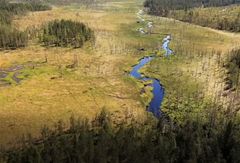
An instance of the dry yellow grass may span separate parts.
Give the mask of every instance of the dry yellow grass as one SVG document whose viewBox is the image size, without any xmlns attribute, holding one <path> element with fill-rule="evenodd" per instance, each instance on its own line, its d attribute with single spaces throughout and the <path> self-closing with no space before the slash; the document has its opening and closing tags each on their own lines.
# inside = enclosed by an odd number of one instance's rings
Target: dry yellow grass
<svg viewBox="0 0 240 163">
<path fill-rule="evenodd" d="M 128 49 L 133 51 L 132 47 L 127 47 L 128 44 L 139 44 L 121 36 L 121 24 L 129 24 L 134 22 L 134 15 L 122 12 L 114 12 L 110 14 L 106 11 L 102 10 L 62 8 L 55 8 L 51 11 L 31 13 L 23 17 L 16 18 L 13 23 L 21 30 L 34 27 L 39 28 L 46 22 L 56 19 L 71 19 L 77 21 L 84 22 L 94 29 L 96 36 L 96 41 L 95 50 L 87 46 L 82 49 L 56 48 L 50 48 L 46 49 L 42 47 L 35 41 L 25 48 L 13 51 L 6 51 L 0 52 L 0 66 L 3 67 L 28 63 L 41 63 L 33 69 L 29 68 L 26 71 L 31 75 L 27 79 L 23 80 L 21 84 L 9 87 L 0 88 L 0 144 L 5 145 L 26 133 L 30 133 L 34 136 L 38 135 L 40 130 L 44 125 L 51 126 L 59 120 L 68 121 L 71 116 L 79 117 L 92 118 L 104 108 L 112 113 L 116 120 L 120 119 L 127 114 L 131 114 L 136 117 L 141 118 L 145 113 L 145 109 L 142 103 L 140 103 L 139 87 L 124 74 L 124 70 L 129 68 L 136 62 L 139 57 L 134 57 Z M 64 68 L 73 63 L 74 54 L 78 57 L 79 66 L 74 70 Z M 48 57 L 48 63 L 44 63 L 46 53 Z"/>
</svg>

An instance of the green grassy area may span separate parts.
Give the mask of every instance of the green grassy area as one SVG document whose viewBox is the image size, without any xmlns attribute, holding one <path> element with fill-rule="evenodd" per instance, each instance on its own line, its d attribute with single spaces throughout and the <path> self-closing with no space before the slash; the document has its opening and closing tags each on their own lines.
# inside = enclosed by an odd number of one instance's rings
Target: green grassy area
<svg viewBox="0 0 240 163">
<path fill-rule="evenodd" d="M 204 83 L 195 79 L 195 78 L 186 72 L 181 70 L 181 64 L 182 64 L 181 60 L 174 56 L 169 58 L 165 58 L 159 57 L 152 61 L 150 65 L 149 65 L 144 69 L 144 73 L 152 77 L 159 79 L 165 90 L 165 94 L 163 103 L 161 108 L 165 114 L 169 116 L 174 120 L 179 122 L 183 122 L 186 116 L 196 117 L 201 115 L 205 108 L 210 104 L 207 98 L 203 98 L 205 97 L 204 87 Z"/>
<path fill-rule="evenodd" d="M 205 108 L 213 102 L 217 102 L 218 105 L 223 105 L 222 101 L 227 100 L 228 97 L 222 98 L 224 90 L 224 76 L 227 77 L 223 66 L 228 56 L 228 51 L 239 45 L 239 35 L 235 34 L 231 35 L 227 33 L 223 33 L 194 25 L 183 23 L 175 20 L 152 16 L 146 16 L 146 19 L 154 22 L 154 30 L 152 36 L 141 36 L 146 38 L 151 37 L 151 39 L 146 39 L 152 46 L 158 44 L 161 48 L 162 39 L 168 35 L 171 35 L 172 39 L 169 47 L 174 51 L 174 56 L 167 58 L 157 57 L 142 71 L 148 76 L 159 79 L 165 89 L 165 96 L 162 108 L 163 111 L 172 118 L 182 122 L 183 118 L 190 115 L 194 117 L 201 116 Z"/>
</svg>

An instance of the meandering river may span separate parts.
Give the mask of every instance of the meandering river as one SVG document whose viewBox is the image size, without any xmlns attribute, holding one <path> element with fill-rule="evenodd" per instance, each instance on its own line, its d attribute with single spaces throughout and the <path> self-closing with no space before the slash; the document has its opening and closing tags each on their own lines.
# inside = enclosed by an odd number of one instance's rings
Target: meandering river
<svg viewBox="0 0 240 163">
<path fill-rule="evenodd" d="M 153 88 L 153 92 L 152 90 L 153 96 L 153 97 L 148 107 L 148 111 L 153 113 L 154 116 L 158 118 L 161 116 L 161 112 L 160 108 L 164 97 L 164 89 L 159 80 L 157 79 L 145 77 L 144 75 L 139 72 L 140 69 L 153 60 L 156 56 L 157 55 L 150 55 L 152 56 L 147 56 L 140 59 L 137 65 L 135 65 L 130 73 L 130 75 L 139 80 L 146 81 L 150 81 L 151 79 L 152 83 L 151 85 Z M 165 51 L 165 56 L 168 56 L 172 54 L 172 50 L 169 48 L 169 44 L 171 40 L 171 38 L 172 37 L 168 36 L 164 38 L 162 47 Z"/>
</svg>

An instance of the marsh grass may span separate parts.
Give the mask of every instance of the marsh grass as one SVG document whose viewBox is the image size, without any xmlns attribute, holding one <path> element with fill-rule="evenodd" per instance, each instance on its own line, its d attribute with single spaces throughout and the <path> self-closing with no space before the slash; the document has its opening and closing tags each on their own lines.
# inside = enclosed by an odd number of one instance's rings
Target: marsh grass
<svg viewBox="0 0 240 163">
<path fill-rule="evenodd" d="M 170 46 L 176 56 L 167 59 L 157 58 L 142 71 L 148 76 L 159 78 L 166 90 L 166 97 L 163 106 L 164 112 L 168 113 L 177 120 L 182 121 L 186 112 L 192 113 L 196 112 L 200 114 L 208 100 L 212 98 L 211 93 L 215 96 L 221 84 L 217 82 L 223 76 L 218 76 L 222 70 L 216 71 L 216 77 L 213 70 L 218 64 L 213 59 L 220 50 L 223 58 L 228 50 L 239 44 L 239 37 L 221 33 L 205 28 L 168 19 L 151 16 L 146 16 L 146 20 L 153 20 L 155 28 L 152 35 L 141 36 L 136 33 L 136 29 L 139 25 L 136 18 L 137 7 L 141 6 L 141 2 L 129 1 L 108 3 L 100 9 L 83 8 L 76 6 L 72 9 L 66 8 L 54 8 L 50 11 L 30 13 L 23 17 L 16 17 L 13 24 L 23 31 L 27 29 L 38 29 L 44 24 L 57 18 L 83 22 L 93 29 L 96 35 L 96 41 L 94 47 L 86 45 L 81 49 L 63 48 L 48 48 L 42 47 L 33 39 L 27 48 L 11 51 L 0 51 L 0 66 L 6 68 L 12 65 L 29 62 L 40 65 L 35 68 L 23 70 L 23 74 L 29 75 L 20 85 L 14 85 L 8 88 L 0 88 L 0 133 L 0 144 L 10 146 L 9 142 L 27 132 L 31 133 L 35 137 L 39 136 L 40 129 L 45 125 L 51 128 L 60 119 L 67 122 L 72 114 L 91 119 L 104 108 L 109 111 L 116 121 L 124 121 L 124 115 L 129 112 L 141 122 L 150 113 L 146 112 L 146 105 L 151 100 L 150 87 L 146 88 L 146 94 L 140 94 L 144 84 L 128 76 L 131 67 L 137 63 L 140 58 L 156 51 L 162 44 L 162 38 L 171 33 L 172 39 Z M 78 59 L 78 66 L 72 69 L 66 66 L 73 64 L 75 55 Z M 211 82 L 205 82 L 207 79 L 216 83 L 216 87 L 212 87 Z M 145 52 L 139 52 L 138 48 L 146 48 Z M 195 69 L 201 73 L 196 79 L 196 74 Z M 131 12 L 126 12 L 126 8 L 132 7 Z M 204 63 L 209 68 L 202 69 Z M 187 102 L 193 106 L 186 108 Z M 168 109 L 171 102 L 174 106 Z M 44 63 L 47 55 L 48 62 Z M 207 90 L 202 93 L 202 89 Z"/>
<path fill-rule="evenodd" d="M 123 12 L 111 14 L 103 11 L 88 9 L 76 11 L 57 8 L 50 11 L 31 13 L 24 17 L 20 17 L 14 20 L 14 24 L 19 26 L 20 31 L 33 28 L 36 30 L 49 21 L 62 18 L 82 22 L 88 24 L 96 33 L 96 43 L 93 48 L 86 44 L 82 49 L 60 48 L 47 48 L 39 46 L 34 38 L 28 47 L 12 51 L 2 51 L 0 57 L 0 63 L 1 67 L 8 67 L 14 64 L 21 64 L 29 62 L 38 65 L 33 68 L 25 69 L 21 72 L 29 76 L 18 85 L 13 85 L 8 88 L 1 88 L 0 98 L 1 108 L 1 129 L 0 144 L 11 146 L 8 142 L 15 139 L 28 131 L 35 137 L 39 135 L 39 129 L 44 125 L 51 127 L 57 120 L 61 119 L 66 122 L 72 114 L 80 115 L 87 118 L 90 118 L 97 114 L 103 107 L 110 111 L 116 118 L 116 121 L 121 121 L 125 112 L 133 111 L 133 115 L 140 118 L 144 117 L 145 109 L 145 104 L 141 102 L 142 98 L 139 93 L 143 84 L 140 83 L 136 85 L 137 81 L 132 82 L 128 80 L 123 71 L 131 68 L 141 56 L 134 47 L 140 43 L 130 40 L 126 37 L 122 37 L 122 31 L 119 27 L 120 24 L 127 24 L 135 21 L 133 16 Z M 73 69 L 66 68 L 73 63 L 74 56 L 79 57 L 79 66 Z M 47 55 L 48 62 L 44 63 Z M 122 21 L 118 21 L 120 16 Z M 14 134 L 9 135 L 10 131 Z M 82 106 L 80 110 L 78 106 Z"/>
</svg>

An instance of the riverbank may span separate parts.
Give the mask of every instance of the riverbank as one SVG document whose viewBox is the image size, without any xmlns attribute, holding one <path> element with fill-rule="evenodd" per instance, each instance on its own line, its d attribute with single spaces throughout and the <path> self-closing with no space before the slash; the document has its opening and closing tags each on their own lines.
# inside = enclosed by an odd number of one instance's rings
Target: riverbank
<svg viewBox="0 0 240 163">
<path fill-rule="evenodd" d="M 135 78 L 144 82 L 146 82 L 150 81 L 152 83 L 144 87 L 151 86 L 152 88 L 152 94 L 153 94 L 152 98 L 150 102 L 147 106 L 147 111 L 151 112 L 156 118 L 160 118 L 162 115 L 161 106 L 164 96 L 164 89 L 162 85 L 161 84 L 160 80 L 153 78 L 151 78 L 147 77 L 140 73 L 140 70 L 149 63 L 156 58 L 156 54 L 149 56 L 146 57 L 146 56 L 139 60 L 138 64 L 133 67 L 131 72 L 130 73 L 131 76 Z M 163 39 L 162 48 L 165 52 L 164 53 L 164 57 L 169 57 L 171 56 L 173 52 L 169 47 L 169 45 L 171 38 L 170 36 L 167 36 Z M 142 34 L 142 31 L 139 32 Z"/>
</svg>

